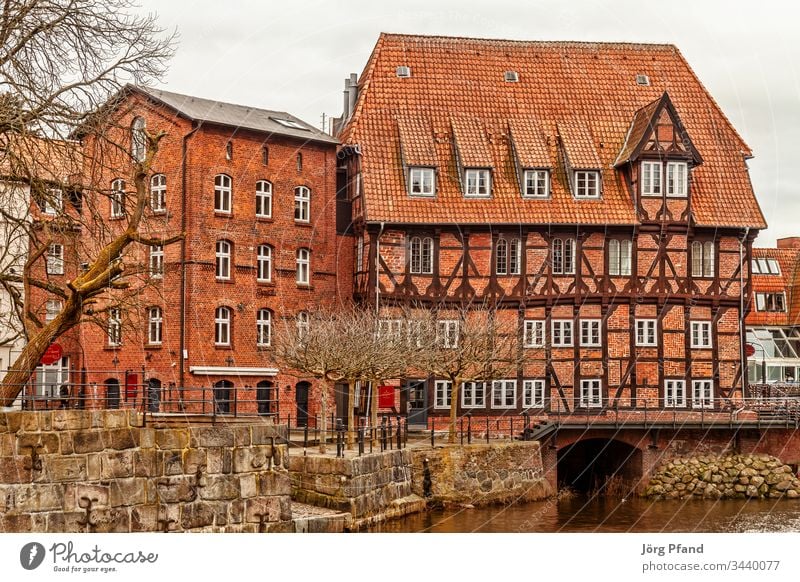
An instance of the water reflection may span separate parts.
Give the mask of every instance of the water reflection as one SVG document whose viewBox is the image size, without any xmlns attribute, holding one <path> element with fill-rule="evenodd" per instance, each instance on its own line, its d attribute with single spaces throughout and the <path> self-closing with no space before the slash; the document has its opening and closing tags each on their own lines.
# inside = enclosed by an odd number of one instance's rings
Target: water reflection
<svg viewBox="0 0 800 582">
<path fill-rule="evenodd" d="M 470 509 L 435 510 L 379 525 L 369 530 L 376 532 L 641 532 L 800 532 L 800 502 L 793 500 L 748 501 L 740 500 L 701 501 L 697 500 L 652 502 L 644 499 L 632 498 L 625 501 L 608 498 L 587 498 L 581 496 L 562 500 Z"/>
</svg>

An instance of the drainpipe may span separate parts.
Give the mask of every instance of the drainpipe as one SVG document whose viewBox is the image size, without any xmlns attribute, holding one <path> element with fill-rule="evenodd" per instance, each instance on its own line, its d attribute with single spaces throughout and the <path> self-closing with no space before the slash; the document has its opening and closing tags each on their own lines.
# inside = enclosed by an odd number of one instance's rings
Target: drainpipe
<svg viewBox="0 0 800 582">
<path fill-rule="evenodd" d="M 376 296 L 376 315 L 379 315 L 379 305 L 380 293 L 379 276 L 380 254 L 380 238 L 384 230 L 385 222 L 381 222 L 376 242 L 376 255 L 375 259 L 376 277 L 375 298 Z"/>
<path fill-rule="evenodd" d="M 742 394 L 743 400 L 746 399 L 747 377 L 747 361 L 745 356 L 744 347 L 746 339 L 745 317 L 744 310 L 744 278 L 743 255 L 743 245 L 749 234 L 750 226 L 745 229 L 744 235 L 740 241 L 740 247 L 739 251 L 740 257 L 740 313 L 740 352 L 741 370 Z"/>
<path fill-rule="evenodd" d="M 181 238 L 180 247 L 181 251 L 180 258 L 180 329 L 179 352 L 179 384 L 182 395 L 185 391 L 185 354 L 186 292 L 186 256 L 187 200 L 187 161 L 188 141 L 198 130 L 200 125 L 194 122 L 192 128 L 182 139 L 181 184 L 181 232 L 185 235 Z"/>
</svg>

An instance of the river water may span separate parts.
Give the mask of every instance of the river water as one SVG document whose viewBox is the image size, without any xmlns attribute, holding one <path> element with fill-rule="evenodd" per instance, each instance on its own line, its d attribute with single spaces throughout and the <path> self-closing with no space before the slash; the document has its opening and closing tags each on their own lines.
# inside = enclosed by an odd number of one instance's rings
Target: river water
<svg viewBox="0 0 800 582">
<path fill-rule="evenodd" d="M 438 509 L 381 524 L 368 531 L 375 532 L 518 532 L 522 533 L 543 532 L 800 532 L 800 500 L 778 500 L 756 501 L 734 500 L 706 501 L 702 500 L 674 501 L 654 501 L 633 497 L 625 501 L 618 499 L 578 496 L 565 499 L 470 509 Z"/>
</svg>

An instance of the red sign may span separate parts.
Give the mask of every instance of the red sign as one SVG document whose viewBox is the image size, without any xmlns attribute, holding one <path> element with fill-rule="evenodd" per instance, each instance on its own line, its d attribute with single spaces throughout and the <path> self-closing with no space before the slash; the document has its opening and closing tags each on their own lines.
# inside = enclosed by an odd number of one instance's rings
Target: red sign
<svg viewBox="0 0 800 582">
<path fill-rule="evenodd" d="M 61 359 L 63 352 L 62 347 L 57 343 L 52 343 L 47 349 L 44 353 L 41 359 L 41 365 L 51 365 L 57 362 Z"/>
<path fill-rule="evenodd" d="M 395 404 L 395 388 L 392 386 L 379 386 L 379 400 L 378 404 L 379 408 L 392 408 Z"/>
<path fill-rule="evenodd" d="M 754 355 L 756 350 L 754 346 L 750 344 L 746 344 L 745 349 L 745 353 L 748 358 L 753 356 Z"/>
</svg>

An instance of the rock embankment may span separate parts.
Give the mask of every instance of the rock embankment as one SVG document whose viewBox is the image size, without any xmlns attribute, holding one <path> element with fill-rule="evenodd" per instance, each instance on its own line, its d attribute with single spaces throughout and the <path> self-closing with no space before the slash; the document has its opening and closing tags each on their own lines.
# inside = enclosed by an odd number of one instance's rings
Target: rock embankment
<svg viewBox="0 0 800 582">
<path fill-rule="evenodd" d="M 729 455 L 725 456 L 702 456 L 673 459 L 658 467 L 645 490 L 645 496 L 654 499 L 686 499 L 690 498 L 705 499 L 731 499 L 800 498 L 800 481 L 794 474 L 791 467 L 782 463 L 779 459 L 768 455 Z"/>
</svg>

